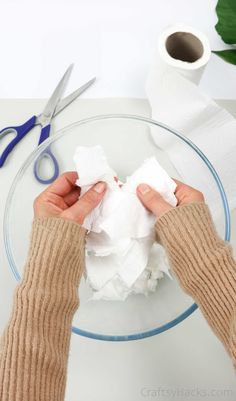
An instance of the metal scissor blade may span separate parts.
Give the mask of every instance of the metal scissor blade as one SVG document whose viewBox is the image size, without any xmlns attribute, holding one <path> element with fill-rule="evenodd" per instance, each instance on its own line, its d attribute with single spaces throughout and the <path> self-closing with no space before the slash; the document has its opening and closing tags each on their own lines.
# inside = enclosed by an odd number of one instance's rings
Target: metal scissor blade
<svg viewBox="0 0 236 401">
<path fill-rule="evenodd" d="M 73 67 L 72 63 L 67 70 L 58 84 L 50 98 L 47 103 L 41 115 L 42 119 L 44 120 L 44 124 L 49 124 L 51 120 L 54 113 L 56 107 L 62 96 L 69 79 Z"/>
<path fill-rule="evenodd" d="M 66 107 L 71 103 L 78 97 L 94 83 L 96 79 L 96 77 L 94 77 L 94 78 L 90 80 L 82 86 L 72 93 L 65 98 L 61 100 L 59 104 L 57 106 L 53 115 L 53 117 L 57 115 L 59 113 Z"/>
</svg>

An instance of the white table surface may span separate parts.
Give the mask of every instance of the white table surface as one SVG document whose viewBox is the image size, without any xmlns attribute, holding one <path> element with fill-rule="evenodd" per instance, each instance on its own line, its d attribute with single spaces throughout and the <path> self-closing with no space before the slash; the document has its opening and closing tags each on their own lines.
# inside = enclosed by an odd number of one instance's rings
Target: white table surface
<svg viewBox="0 0 236 401">
<path fill-rule="evenodd" d="M 235 375 L 230 360 L 221 344 L 211 331 L 198 310 L 186 320 L 170 330 L 157 336 L 139 341 L 117 343 L 96 341 L 72 334 L 66 401 L 111 401 L 135 401 L 147 399 L 170 400 L 174 399 L 189 400 L 202 400 L 201 394 L 205 393 L 204 400 L 223 401 L 233 401 L 236 397 L 236 386 Z M 146 100 L 116 99 L 106 99 L 95 100 L 79 99 L 58 116 L 54 124 L 54 129 L 59 129 L 83 117 L 98 114 L 123 112 L 144 115 L 149 115 L 149 108 Z M 36 127 L 17 147 L 3 169 L 0 169 L 0 222 L 2 226 L 3 215 L 6 197 L 13 178 L 26 157 L 35 148 L 38 137 L 38 132 Z M 0 100 L 1 120 L 1 126 L 22 122 L 35 113 L 39 112 L 44 104 L 43 100 L 9 100 Z M 1 332 L 6 322 L 9 314 L 13 291 L 16 284 L 10 271 L 3 244 L 3 233 L 1 228 L 0 235 L 0 295 L 1 299 L 0 318 L 0 328 Z M 236 116 L 236 102 L 228 102 L 223 102 Z M 236 229 L 233 233 L 233 241 L 236 245 Z M 168 395 L 168 391 L 176 392 L 174 396 Z M 236 213 L 233 213 L 233 220 L 236 221 Z"/>
<path fill-rule="evenodd" d="M 0 27 L 1 71 L 0 80 L 0 97 L 5 98 L 40 98 L 48 97 L 53 88 L 68 65 L 74 61 L 75 67 L 68 90 L 75 89 L 81 83 L 95 75 L 98 77 L 98 82 L 90 92 L 86 92 L 86 97 L 145 97 L 145 82 L 151 58 L 156 47 L 158 34 L 169 25 L 183 23 L 199 29 L 207 35 L 212 49 L 222 49 L 227 48 L 214 28 L 217 20 L 215 10 L 216 0 L 19 0 L 0 0 L 1 22 Z M 214 98 L 235 98 L 236 75 L 236 67 L 226 63 L 213 54 L 204 74 L 201 84 L 202 88 Z"/>
</svg>

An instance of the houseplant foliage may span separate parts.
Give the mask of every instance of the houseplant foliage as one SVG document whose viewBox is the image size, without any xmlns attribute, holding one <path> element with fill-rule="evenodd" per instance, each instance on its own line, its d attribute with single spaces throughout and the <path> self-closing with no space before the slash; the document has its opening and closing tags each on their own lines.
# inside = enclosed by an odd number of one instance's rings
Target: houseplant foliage
<svg viewBox="0 0 236 401">
<path fill-rule="evenodd" d="M 216 8 L 217 18 L 218 16 L 218 21 L 215 27 L 218 33 L 226 44 L 230 44 L 235 46 L 236 42 L 236 0 L 218 0 Z M 236 48 L 235 47 L 225 50 L 213 51 L 214 54 L 216 54 L 224 60 L 232 64 L 236 64 Z"/>
</svg>

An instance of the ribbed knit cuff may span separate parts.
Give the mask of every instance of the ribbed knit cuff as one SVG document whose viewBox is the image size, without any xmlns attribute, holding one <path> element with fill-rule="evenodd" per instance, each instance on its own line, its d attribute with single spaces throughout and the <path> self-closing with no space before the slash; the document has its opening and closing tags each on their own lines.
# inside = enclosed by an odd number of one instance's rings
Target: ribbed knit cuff
<svg viewBox="0 0 236 401">
<path fill-rule="evenodd" d="M 208 206 L 202 202 L 196 202 L 173 208 L 162 216 L 156 223 L 157 240 L 161 242 L 166 240 L 171 241 L 183 241 L 183 246 L 186 240 L 192 241 L 205 252 L 214 249 L 218 249 L 220 245 L 225 245 L 225 243 L 219 236 L 215 228 Z"/>
<path fill-rule="evenodd" d="M 222 250 L 232 249 L 230 244 L 222 240 L 219 236 L 214 225 L 209 208 L 204 202 L 196 202 L 177 207 L 172 209 L 163 215 L 156 223 L 155 227 L 156 229 L 157 241 L 163 245 L 169 253 L 171 257 L 176 259 L 175 268 L 180 273 L 188 275 L 191 270 L 191 280 L 196 272 L 205 271 L 209 265 L 217 270 L 223 270 L 219 259 L 222 257 Z M 216 259 L 219 263 L 214 263 Z"/>
<path fill-rule="evenodd" d="M 68 358 L 72 319 L 79 304 L 78 289 L 80 278 L 84 268 L 84 243 L 86 230 L 76 223 L 58 218 L 36 218 L 33 223 L 30 248 L 23 277 L 16 289 L 11 319 L 5 332 L 1 345 L 0 372 L 0 401 L 64 401 L 67 364 Z"/>
<path fill-rule="evenodd" d="M 77 286 L 84 269 L 84 254 L 86 229 L 74 222 L 60 218 L 53 217 L 49 218 L 35 218 L 33 222 L 32 229 L 31 239 L 28 258 L 28 263 L 25 270 L 24 279 L 28 280 L 28 275 L 32 278 L 31 265 L 34 264 L 34 273 L 33 278 L 38 275 L 37 280 L 44 280 L 43 285 L 47 285 L 52 287 L 59 281 L 64 281 L 64 286 L 71 284 Z"/>
<path fill-rule="evenodd" d="M 83 240 L 87 230 L 77 223 L 72 221 L 57 217 L 35 217 L 33 221 L 33 234 L 38 232 L 38 229 L 43 228 L 48 233 L 53 232 L 54 235 L 57 234 L 63 235 L 63 237 L 71 242 L 75 242 L 78 246 L 78 238 Z"/>
<path fill-rule="evenodd" d="M 208 206 L 202 202 L 197 203 L 193 203 L 178 207 L 172 209 L 163 215 L 156 223 L 155 227 L 158 241 L 165 247 L 172 269 L 177 277 L 181 286 L 188 294 L 192 296 L 201 308 L 207 319 L 213 328 L 224 342 L 227 343 L 230 330 L 228 326 L 232 320 L 232 317 L 235 312 L 236 286 L 236 265 L 232 255 L 232 250 L 231 245 L 220 238 L 215 228 Z"/>
</svg>

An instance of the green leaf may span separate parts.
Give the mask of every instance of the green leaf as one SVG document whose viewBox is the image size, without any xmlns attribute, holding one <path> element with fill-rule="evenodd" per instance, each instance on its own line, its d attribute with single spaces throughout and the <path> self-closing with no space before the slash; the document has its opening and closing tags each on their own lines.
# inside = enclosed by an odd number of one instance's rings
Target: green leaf
<svg viewBox="0 0 236 401">
<path fill-rule="evenodd" d="M 218 2 L 216 8 L 216 12 L 218 17 L 218 21 L 215 27 L 217 32 L 221 37 L 224 42 L 228 44 L 236 44 L 236 0 L 218 0 Z"/>
<path fill-rule="evenodd" d="M 211 52 L 217 55 L 229 63 L 236 65 L 236 49 L 230 49 L 228 50 L 217 51 L 213 51 Z"/>
</svg>

